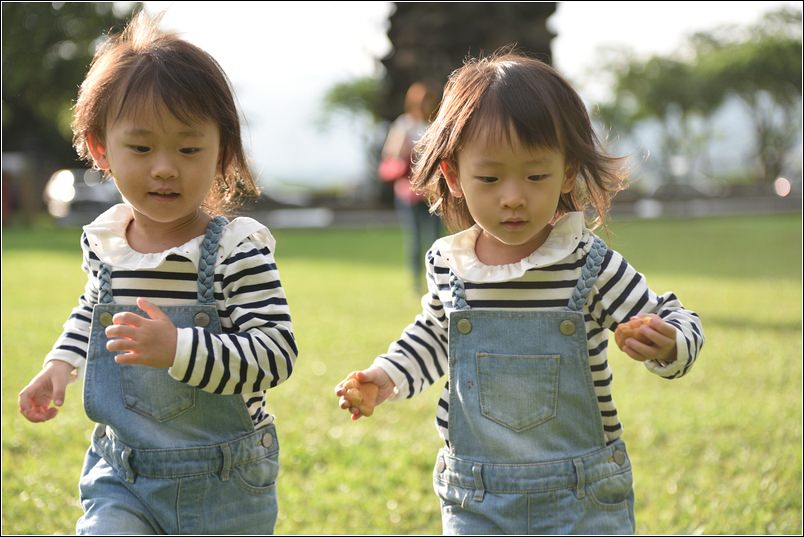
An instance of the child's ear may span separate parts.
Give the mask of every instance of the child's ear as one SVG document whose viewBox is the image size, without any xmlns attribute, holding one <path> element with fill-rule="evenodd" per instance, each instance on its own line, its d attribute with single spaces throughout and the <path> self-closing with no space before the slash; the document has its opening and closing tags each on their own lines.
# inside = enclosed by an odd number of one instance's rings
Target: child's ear
<svg viewBox="0 0 804 537">
<path fill-rule="evenodd" d="M 98 168 L 102 170 L 109 171 L 110 169 L 110 165 L 106 153 L 106 149 L 102 142 L 96 138 L 93 134 L 87 134 L 86 141 L 89 152 Z"/>
<path fill-rule="evenodd" d="M 440 164 L 440 168 L 445 178 L 450 191 L 453 196 L 459 198 L 463 196 L 463 193 L 460 184 L 458 172 L 452 161 L 442 160 Z"/>
<path fill-rule="evenodd" d="M 561 193 L 568 193 L 574 190 L 577 174 L 576 167 L 568 166 L 565 171 L 565 176 L 564 180 L 562 184 Z"/>
</svg>

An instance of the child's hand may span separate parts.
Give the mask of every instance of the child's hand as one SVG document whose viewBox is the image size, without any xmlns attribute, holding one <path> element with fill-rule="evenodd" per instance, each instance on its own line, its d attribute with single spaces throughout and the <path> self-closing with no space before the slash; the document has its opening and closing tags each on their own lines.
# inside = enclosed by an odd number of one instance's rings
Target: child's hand
<svg viewBox="0 0 804 537">
<path fill-rule="evenodd" d="M 177 343 L 177 331 L 175 326 L 168 316 L 161 311 L 157 306 L 142 298 L 137 298 L 137 306 L 149 316 L 144 317 L 131 312 L 116 313 L 113 318 L 113 324 L 105 328 L 105 333 L 109 340 L 106 346 L 107 350 L 114 352 L 124 351 L 124 353 L 115 355 L 115 363 L 129 365 L 143 365 L 155 368 L 167 368 L 172 366 L 174 361 Z"/>
<path fill-rule="evenodd" d="M 363 416 L 369 417 L 373 414 L 374 407 L 380 404 L 393 394 L 395 385 L 388 375 L 379 367 L 373 366 L 367 369 L 350 373 L 345 380 L 338 384 L 335 389 L 336 396 L 340 397 L 339 402 L 340 409 L 348 409 L 351 413 L 352 420 L 356 420 Z"/>
<path fill-rule="evenodd" d="M 51 360 L 43 368 L 19 394 L 18 401 L 20 410 L 24 417 L 34 423 L 48 421 L 56 416 L 65 399 L 66 386 L 74 380 L 74 367 L 69 363 L 58 360 Z M 50 407 L 51 400 L 55 406 Z"/>
<path fill-rule="evenodd" d="M 674 326 L 668 323 L 655 314 L 649 314 L 630 318 L 628 322 L 620 324 L 615 332 L 615 341 L 622 351 L 634 360 L 641 361 L 654 360 L 666 364 L 676 360 L 676 330 Z"/>
</svg>

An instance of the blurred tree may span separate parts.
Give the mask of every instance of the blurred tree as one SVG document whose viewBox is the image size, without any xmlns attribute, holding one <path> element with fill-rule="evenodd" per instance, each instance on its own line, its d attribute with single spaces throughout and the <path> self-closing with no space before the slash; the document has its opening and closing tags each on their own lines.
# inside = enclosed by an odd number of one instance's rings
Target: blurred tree
<svg viewBox="0 0 804 537">
<path fill-rule="evenodd" d="M 708 87 L 690 63 L 677 59 L 654 56 L 645 61 L 636 58 L 630 53 L 623 52 L 609 67 L 615 77 L 613 92 L 615 98 L 612 102 L 599 105 L 595 110 L 595 116 L 600 119 L 609 127 L 624 135 L 629 135 L 644 121 L 656 118 L 660 133 L 658 151 L 654 154 L 666 182 L 673 182 L 680 171 L 673 165 L 674 159 L 682 155 L 691 162 L 700 159 L 705 151 L 706 141 L 711 135 L 707 123 L 701 119 L 713 113 L 719 104 L 719 97 L 707 92 Z"/>
<path fill-rule="evenodd" d="M 395 9 L 389 18 L 388 36 L 393 49 L 381 62 L 385 68 L 384 76 L 358 78 L 341 82 L 333 86 L 325 95 L 322 109 L 324 122 L 334 115 L 344 114 L 359 118 L 371 118 L 376 124 L 393 121 L 402 111 L 405 95 L 412 82 L 421 81 L 440 93 L 450 73 L 462 65 L 466 57 L 487 55 L 504 46 L 516 45 L 516 49 L 551 63 L 550 42 L 555 35 L 546 28 L 547 18 L 555 12 L 556 2 L 492 3 L 452 2 L 448 3 L 396 2 Z M 369 144 L 375 154 L 367 157 L 375 170 L 381 144 Z M 391 203 L 390 183 L 382 183 L 386 191 L 380 194 L 384 201 Z"/>
<path fill-rule="evenodd" d="M 710 118 L 731 96 L 737 96 L 748 108 L 754 124 L 758 181 L 773 181 L 782 169 L 785 157 L 800 139 L 802 75 L 802 11 L 783 8 L 765 15 L 759 23 L 743 28 L 725 26 L 691 36 L 687 41 L 686 55 L 670 57 L 654 56 L 644 60 L 622 51 L 608 62 L 606 69 L 614 76 L 613 100 L 595 106 L 595 116 L 607 126 L 626 136 L 631 135 L 639 124 L 647 120 L 657 119 L 662 131 L 657 158 L 666 181 L 674 180 L 671 160 L 681 154 L 692 163 L 705 157 L 713 135 Z"/>
<path fill-rule="evenodd" d="M 510 2 L 500 3 L 478 2 L 396 2 L 394 11 L 389 18 L 388 36 L 393 49 L 382 61 L 386 71 L 379 103 L 379 115 L 391 121 L 402 111 L 405 93 L 414 81 L 423 81 L 433 88 L 442 89 L 449 74 L 462 65 L 468 56 L 488 55 L 501 47 L 516 44 L 518 50 L 532 55 L 548 63 L 552 61 L 550 40 L 555 36 L 546 26 L 547 19 L 556 11 L 556 2 Z"/>
<path fill-rule="evenodd" d="M 71 121 L 72 105 L 100 38 L 111 29 L 119 30 L 141 4 L 132 2 L 117 3 L 107 2 L 56 2 L 38 3 L 2 2 L 2 126 L 3 152 L 22 153 L 31 164 L 30 177 L 17 187 L 31 189 L 28 193 L 17 192 L 29 211 L 41 209 L 41 193 L 48 175 L 57 168 L 78 166 L 71 142 Z"/>
<path fill-rule="evenodd" d="M 747 28 L 745 32 L 722 31 L 714 34 L 693 36 L 692 41 L 695 45 L 698 59 L 696 67 L 700 77 L 706 80 L 709 86 L 720 89 L 719 97 L 721 101 L 731 95 L 737 95 L 748 109 L 754 128 L 758 169 L 758 178 L 765 183 L 773 182 L 783 170 L 785 155 L 800 141 L 802 93 L 802 12 L 791 8 L 783 8 L 767 13 L 758 23 Z"/>
</svg>

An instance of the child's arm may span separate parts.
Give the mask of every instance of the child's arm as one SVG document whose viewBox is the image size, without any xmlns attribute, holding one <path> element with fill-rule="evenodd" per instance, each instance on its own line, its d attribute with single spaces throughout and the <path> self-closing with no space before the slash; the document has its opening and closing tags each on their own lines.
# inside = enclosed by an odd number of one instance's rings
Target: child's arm
<svg viewBox="0 0 804 537">
<path fill-rule="evenodd" d="M 588 303 L 591 317 L 603 327 L 613 330 L 635 316 L 651 315 L 650 325 L 638 329 L 644 339 L 640 342 L 633 338 L 624 344 L 623 351 L 632 358 L 643 362 L 648 370 L 665 378 L 677 378 L 687 373 L 694 363 L 704 343 L 703 331 L 700 319 L 696 313 L 685 308 L 673 292 L 659 296 L 650 289 L 644 276 L 636 271 L 619 253 L 612 250 L 607 255 L 595 286 L 594 295 Z"/>
<path fill-rule="evenodd" d="M 647 314 L 634 317 L 627 322 L 619 324 L 615 332 L 615 341 L 622 351 L 635 360 L 642 361 L 653 360 L 663 365 L 671 363 L 677 359 L 676 338 L 676 330 L 670 323 L 663 321 L 657 314 Z"/>
<path fill-rule="evenodd" d="M 231 322 L 223 318 L 223 334 L 213 334 L 200 327 L 178 329 L 175 359 L 168 373 L 176 379 L 215 394 L 253 393 L 272 388 L 285 381 L 292 373 L 298 352 L 292 328 L 289 308 L 273 254 L 273 239 L 265 228 L 263 233 L 256 233 L 240 243 L 220 264 L 224 273 L 219 275 L 224 304 L 218 303 L 218 308 L 223 310 Z"/>
<path fill-rule="evenodd" d="M 404 331 L 399 339 L 390 345 L 388 352 L 378 356 L 369 368 L 356 373 L 358 382 L 365 378 L 379 387 L 378 402 L 396 398 L 401 395 L 407 398 L 412 397 L 436 381 L 448 371 L 447 329 L 448 323 L 434 278 L 435 254 L 432 248 L 427 254 L 426 274 L 429 292 L 422 297 L 422 311 Z M 339 403 L 342 408 L 351 410 L 353 419 L 358 419 L 362 414 L 359 409 L 359 404 L 345 396 L 347 391 L 344 385 L 352 375 L 335 387 L 335 394 L 340 397 Z"/>
<path fill-rule="evenodd" d="M 363 416 L 370 416 L 373 412 L 374 408 L 389 398 L 394 395 L 395 387 L 390 377 L 380 367 L 372 366 L 365 370 L 354 372 L 336 386 L 335 393 L 339 398 L 339 404 L 340 408 L 349 410 L 354 421 Z M 360 400 L 356 400 L 349 389 L 357 389 L 360 393 Z M 367 389 L 359 384 L 369 384 L 374 385 L 374 389 Z M 351 387 L 355 380 L 359 385 Z"/>
<path fill-rule="evenodd" d="M 41 422 L 49 420 L 56 416 L 65 399 L 67 385 L 76 380 L 85 364 L 93 306 L 97 301 L 97 290 L 90 263 L 89 243 L 85 234 L 82 234 L 81 243 L 83 254 L 82 268 L 88 276 L 83 294 L 63 326 L 63 332 L 57 339 L 51 351 L 46 355 L 43 368 L 19 393 L 18 402 L 21 413 L 31 422 Z M 51 402 L 56 406 L 50 407 Z"/>
<path fill-rule="evenodd" d="M 66 386 L 75 380 L 76 369 L 70 364 L 59 360 L 53 360 L 46 363 L 44 367 L 19 394 L 18 401 L 20 410 L 24 417 L 34 423 L 50 420 L 56 416 L 65 399 Z M 51 407 L 51 401 L 55 406 Z"/>
</svg>

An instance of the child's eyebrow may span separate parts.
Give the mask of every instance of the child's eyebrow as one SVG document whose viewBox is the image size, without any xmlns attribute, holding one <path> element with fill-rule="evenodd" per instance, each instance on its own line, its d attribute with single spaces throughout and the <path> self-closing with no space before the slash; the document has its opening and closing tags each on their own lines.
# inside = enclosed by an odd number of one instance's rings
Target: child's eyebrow
<svg viewBox="0 0 804 537">
<path fill-rule="evenodd" d="M 552 163 L 553 159 L 554 158 L 546 156 L 544 157 L 536 157 L 528 160 L 523 163 L 529 165 L 537 165 L 548 164 Z M 486 158 L 482 158 L 475 161 L 476 165 L 486 166 L 490 166 L 503 164 L 506 162 Z"/>
<path fill-rule="evenodd" d="M 132 128 L 124 131 L 124 134 L 131 136 L 142 136 L 149 135 L 153 134 L 153 131 L 148 129 L 142 128 Z M 191 137 L 202 138 L 206 136 L 203 132 L 196 130 L 184 130 L 177 133 L 179 136 L 186 137 Z"/>
</svg>

